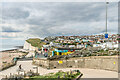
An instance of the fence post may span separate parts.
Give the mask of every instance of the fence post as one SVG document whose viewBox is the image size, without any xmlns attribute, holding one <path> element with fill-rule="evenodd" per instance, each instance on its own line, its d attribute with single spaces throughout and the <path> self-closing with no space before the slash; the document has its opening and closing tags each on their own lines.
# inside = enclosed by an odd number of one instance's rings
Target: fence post
<svg viewBox="0 0 120 80">
<path fill-rule="evenodd" d="M 5 78 L 7 79 L 7 74 Z"/>
<path fill-rule="evenodd" d="M 24 72 L 24 78 L 25 76 L 25 70 Z"/>
<path fill-rule="evenodd" d="M 38 75 L 38 67 L 36 67 L 36 72 Z"/>
<path fill-rule="evenodd" d="M 18 74 L 19 76 L 19 71 Z"/>
<path fill-rule="evenodd" d="M 10 72 L 10 79 L 12 75 Z"/>
</svg>

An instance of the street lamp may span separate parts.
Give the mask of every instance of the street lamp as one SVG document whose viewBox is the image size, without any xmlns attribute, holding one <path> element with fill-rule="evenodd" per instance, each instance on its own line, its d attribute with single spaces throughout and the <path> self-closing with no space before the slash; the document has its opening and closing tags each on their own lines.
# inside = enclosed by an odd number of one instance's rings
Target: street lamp
<svg viewBox="0 0 120 80">
<path fill-rule="evenodd" d="M 105 37 L 108 41 L 108 37 L 107 28 L 108 25 L 107 24 L 107 11 L 109 2 L 106 1 L 106 30 Z M 107 42 L 105 46 L 107 49 Z"/>
<path fill-rule="evenodd" d="M 107 27 L 107 9 L 108 7 L 107 6 L 109 3 L 110 2 L 106 2 L 106 29 L 105 38 L 108 38 Z"/>
</svg>

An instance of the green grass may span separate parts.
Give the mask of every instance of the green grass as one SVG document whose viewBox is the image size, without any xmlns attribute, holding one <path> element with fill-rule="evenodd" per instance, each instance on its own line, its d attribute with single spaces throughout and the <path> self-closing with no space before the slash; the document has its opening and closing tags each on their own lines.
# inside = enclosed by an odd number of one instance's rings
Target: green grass
<svg viewBox="0 0 120 80">
<path fill-rule="evenodd" d="M 38 38 L 34 38 L 26 40 L 26 41 L 32 45 L 32 46 L 40 48 L 43 47 L 41 46 L 46 44 L 44 42 L 40 42 L 42 41 Z"/>
<path fill-rule="evenodd" d="M 23 79 L 26 80 L 56 80 L 58 77 L 59 75 L 60 79 L 61 80 L 64 78 L 64 75 L 66 79 L 63 80 L 67 80 L 70 79 L 68 80 L 77 78 L 77 76 L 81 74 L 80 72 L 74 73 L 76 74 L 71 74 L 71 75 L 66 72 L 58 72 L 56 73 L 50 73 L 46 75 L 35 76 L 28 79 Z M 58 78 L 58 80 L 59 80 L 59 79 Z"/>
</svg>

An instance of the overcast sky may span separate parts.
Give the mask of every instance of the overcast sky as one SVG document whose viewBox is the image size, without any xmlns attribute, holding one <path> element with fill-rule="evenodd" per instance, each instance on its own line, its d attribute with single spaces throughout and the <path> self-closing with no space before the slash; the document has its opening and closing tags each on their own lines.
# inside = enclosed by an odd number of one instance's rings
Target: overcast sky
<svg viewBox="0 0 120 80">
<path fill-rule="evenodd" d="M 37 2 L 32 3 L 26 2 L 18 2 L 20 3 L 15 2 L 11 3 L 10 2 L 6 3 L 1 3 L 0 6 L 2 6 L 0 9 L 2 9 L 2 15 L 0 15 L 0 24 L 1 29 L 0 29 L 2 32 L 0 35 L 1 39 L 24 39 L 32 37 L 38 37 L 43 38 L 47 36 L 51 36 L 68 35 L 87 35 L 104 33 L 105 31 L 105 15 L 106 17 L 105 10 L 105 3 L 103 2 L 79 2 L 75 3 L 71 2 L 66 2 L 62 3 L 58 2 L 47 2 L 49 3 Z M 108 32 L 111 33 L 117 33 L 118 27 L 118 5 L 117 1 L 116 3 L 111 2 L 108 6 Z"/>
</svg>

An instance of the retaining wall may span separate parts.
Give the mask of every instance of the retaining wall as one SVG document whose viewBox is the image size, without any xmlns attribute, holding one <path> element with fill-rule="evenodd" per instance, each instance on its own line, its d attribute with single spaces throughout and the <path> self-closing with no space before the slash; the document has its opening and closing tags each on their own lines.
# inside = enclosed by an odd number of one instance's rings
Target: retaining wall
<svg viewBox="0 0 120 80">
<path fill-rule="evenodd" d="M 7 69 L 17 64 L 15 63 L 17 62 L 10 62 L 12 63 L 7 63 L 3 65 L 0 67 L 0 71 Z"/>
<path fill-rule="evenodd" d="M 93 56 L 91 57 L 85 57 L 71 58 L 66 60 L 64 59 L 58 60 L 54 60 L 40 59 L 33 59 L 33 63 L 40 66 L 51 69 L 56 68 L 68 68 L 72 67 L 77 68 L 87 68 L 96 69 L 100 69 L 114 71 L 118 71 L 118 57 L 116 56 Z"/>
</svg>

